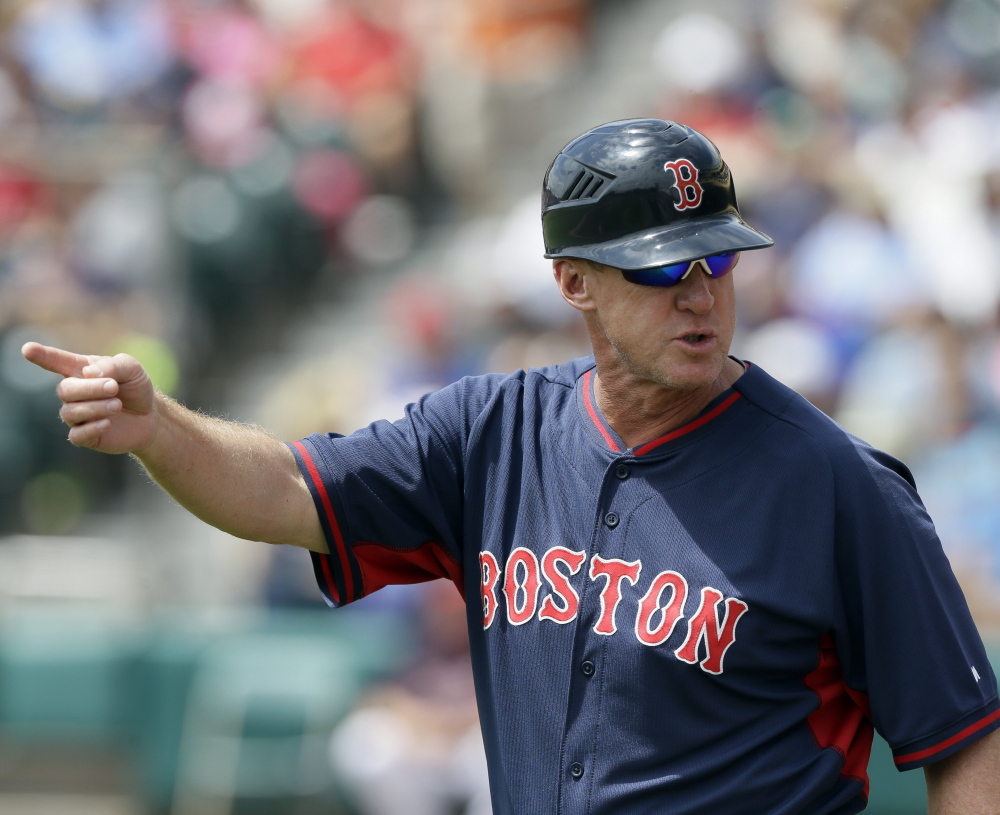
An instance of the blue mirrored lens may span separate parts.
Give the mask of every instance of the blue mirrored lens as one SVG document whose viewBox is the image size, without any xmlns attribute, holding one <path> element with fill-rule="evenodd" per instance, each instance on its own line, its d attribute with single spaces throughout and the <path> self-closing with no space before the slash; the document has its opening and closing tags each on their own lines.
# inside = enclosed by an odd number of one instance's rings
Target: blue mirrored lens
<svg viewBox="0 0 1000 815">
<path fill-rule="evenodd" d="M 626 280 L 635 284 L 646 286 L 668 287 L 676 285 L 684 276 L 690 264 L 689 261 L 666 266 L 637 270 L 623 270 L 622 273 Z"/>
<path fill-rule="evenodd" d="M 626 280 L 638 285 L 662 287 L 670 287 L 678 284 L 694 261 L 690 261 L 642 270 L 623 270 L 622 273 Z M 706 257 L 704 263 L 710 277 L 719 278 L 731 272 L 738 260 L 740 252 L 736 251 L 724 253 Z"/>
<path fill-rule="evenodd" d="M 710 276 L 714 278 L 721 277 L 730 272 L 734 268 L 739 257 L 739 252 L 729 252 L 711 256 L 705 258 L 705 263 L 708 267 Z"/>
</svg>

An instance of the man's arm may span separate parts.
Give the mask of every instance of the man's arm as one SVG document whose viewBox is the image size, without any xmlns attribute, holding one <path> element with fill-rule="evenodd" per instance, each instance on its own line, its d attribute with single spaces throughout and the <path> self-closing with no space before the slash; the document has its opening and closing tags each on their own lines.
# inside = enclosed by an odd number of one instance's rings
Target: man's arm
<svg viewBox="0 0 1000 815">
<path fill-rule="evenodd" d="M 925 767 L 929 815 L 995 815 L 1000 812 L 1000 730 L 993 732 L 953 755 Z"/>
<path fill-rule="evenodd" d="M 59 415 L 70 427 L 69 440 L 76 445 L 108 453 L 131 453 L 140 461 L 156 482 L 185 508 L 208 523 L 240 538 L 293 545 L 325 553 L 328 549 L 309 490 L 288 447 L 259 428 L 209 417 L 192 411 L 155 390 L 147 374 L 138 362 L 125 354 L 112 357 L 86 356 L 29 342 L 21 350 L 27 360 L 65 377 L 56 389 L 63 404 Z"/>
</svg>

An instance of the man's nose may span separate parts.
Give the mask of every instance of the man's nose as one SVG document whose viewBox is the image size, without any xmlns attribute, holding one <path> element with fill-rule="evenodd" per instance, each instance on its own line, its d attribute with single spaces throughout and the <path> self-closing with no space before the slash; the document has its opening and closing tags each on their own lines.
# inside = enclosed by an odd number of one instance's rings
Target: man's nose
<svg viewBox="0 0 1000 815">
<path fill-rule="evenodd" d="M 703 262 L 699 261 L 679 283 L 677 288 L 676 300 L 678 308 L 689 310 L 697 314 L 705 313 L 711 309 L 714 304 L 714 296 L 711 289 L 711 279 L 705 269 Z"/>
</svg>

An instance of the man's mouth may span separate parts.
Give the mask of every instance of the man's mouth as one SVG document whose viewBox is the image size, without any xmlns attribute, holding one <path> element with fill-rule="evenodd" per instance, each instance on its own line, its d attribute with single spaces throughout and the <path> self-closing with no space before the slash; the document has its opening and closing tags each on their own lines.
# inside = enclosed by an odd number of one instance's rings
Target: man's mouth
<svg viewBox="0 0 1000 815">
<path fill-rule="evenodd" d="M 686 343 L 695 344 L 699 344 L 712 339 L 716 336 L 715 332 L 710 329 L 702 332 L 693 331 L 680 336 L 679 339 Z"/>
</svg>

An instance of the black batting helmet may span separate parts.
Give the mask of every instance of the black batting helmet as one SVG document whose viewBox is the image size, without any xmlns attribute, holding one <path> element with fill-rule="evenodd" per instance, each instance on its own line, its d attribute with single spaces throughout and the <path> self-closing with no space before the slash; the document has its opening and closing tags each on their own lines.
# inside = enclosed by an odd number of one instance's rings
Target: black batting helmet
<svg viewBox="0 0 1000 815">
<path fill-rule="evenodd" d="M 747 225 L 739 214 L 731 173 L 714 144 L 698 131 L 678 123 L 657 119 L 629 119 L 601 125 L 572 140 L 558 155 L 547 170 L 543 183 L 542 220 L 546 258 L 578 257 L 622 269 L 644 269 L 686 261 L 724 252 L 763 248 L 773 245 L 772 239 Z"/>
</svg>

